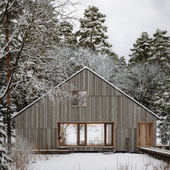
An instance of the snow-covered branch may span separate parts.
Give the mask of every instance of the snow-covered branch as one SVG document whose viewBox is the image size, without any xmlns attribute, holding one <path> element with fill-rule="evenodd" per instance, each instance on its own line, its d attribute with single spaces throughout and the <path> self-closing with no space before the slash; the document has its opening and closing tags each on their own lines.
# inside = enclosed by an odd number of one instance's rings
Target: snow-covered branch
<svg viewBox="0 0 170 170">
<path fill-rule="evenodd" d="M 15 18 L 11 20 L 13 24 L 8 28 L 10 29 L 9 40 L 6 44 L 0 41 L 4 45 L 1 45 L 0 52 L 0 60 L 4 59 L 8 53 L 11 57 L 10 67 L 11 71 L 10 78 L 7 85 L 5 91 L 4 88 L 0 96 L 0 100 L 1 102 L 9 90 L 15 89 L 22 84 L 25 80 L 17 79 L 18 75 L 23 75 L 20 73 L 18 73 L 18 69 L 20 69 L 21 63 L 26 63 L 28 58 L 31 58 L 31 61 L 36 64 L 33 71 L 36 75 L 35 70 L 39 72 L 38 73 L 39 77 L 35 76 L 36 78 L 40 78 L 41 76 L 42 73 L 45 78 L 45 74 L 48 74 L 53 70 L 56 70 L 63 66 L 65 66 L 67 62 L 63 65 L 63 63 L 54 68 L 46 69 L 45 71 L 44 67 L 48 61 L 55 60 L 53 56 L 50 55 L 49 50 L 51 45 L 56 42 L 57 38 L 58 26 L 58 22 L 64 18 L 64 20 L 74 18 L 69 13 L 65 13 L 65 9 L 71 6 L 69 5 L 73 6 L 77 3 L 71 3 L 69 0 L 65 1 L 55 1 L 56 6 L 52 5 L 53 1 L 49 0 L 45 1 L 39 1 L 25 0 L 19 4 L 20 15 Z M 27 70 L 28 74 L 27 75 L 31 73 L 31 70 Z M 10 8 L 13 8 L 12 4 L 16 1 L 10 4 Z M 38 69 L 36 65 L 37 61 L 39 64 Z M 5 40 L 5 35 L 0 34 L 1 35 Z M 5 51 L 7 47 L 9 47 L 9 51 Z M 42 52 L 46 50 L 48 52 Z M 28 77 L 26 80 L 29 80 Z M 3 28 L 3 24 L 1 27 Z M 2 19 L 5 20 L 5 18 Z"/>
</svg>

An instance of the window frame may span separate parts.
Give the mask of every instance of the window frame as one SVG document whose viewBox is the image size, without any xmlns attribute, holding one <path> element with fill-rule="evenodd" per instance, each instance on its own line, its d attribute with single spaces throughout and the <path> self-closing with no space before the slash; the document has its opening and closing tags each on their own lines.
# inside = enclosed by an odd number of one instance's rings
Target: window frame
<svg viewBox="0 0 170 170">
<path fill-rule="evenodd" d="M 86 146 L 86 139 L 87 141 L 86 137 L 87 139 L 86 134 L 86 130 L 87 126 L 86 128 L 87 124 L 85 123 L 77 123 L 78 131 L 77 130 L 78 137 L 77 146 Z M 84 144 L 81 144 L 80 135 L 80 125 L 84 125 L 85 129 L 84 130 Z"/>
<path fill-rule="evenodd" d="M 107 147 L 111 146 L 114 147 L 115 145 L 115 122 L 58 122 L 58 134 L 57 132 L 58 139 L 57 146 L 68 147 L 68 146 L 71 147 Z M 77 126 L 77 145 L 60 145 L 60 138 L 61 140 L 60 133 L 60 124 L 76 124 Z M 88 145 L 87 142 L 87 124 L 103 124 L 104 126 L 104 144 L 102 145 Z M 112 135 L 111 137 L 112 141 L 111 145 L 107 145 L 106 142 L 106 128 L 107 124 L 112 124 Z M 79 126 L 80 124 L 84 124 L 85 126 L 85 144 L 80 145 L 80 130 Z"/>
<path fill-rule="evenodd" d="M 87 97 L 88 99 L 87 94 L 87 90 L 72 90 L 72 95 L 73 97 L 73 92 L 76 91 L 77 93 L 77 105 L 74 105 L 74 98 L 71 100 L 73 100 L 72 103 L 72 107 L 87 107 L 88 106 L 87 101 Z M 84 105 L 79 105 L 79 92 L 81 91 L 85 91 L 86 93 L 86 105 L 82 106 Z"/>
<path fill-rule="evenodd" d="M 105 123 L 105 133 L 104 131 L 105 135 L 105 146 L 113 146 L 113 141 L 114 143 L 113 138 L 113 133 L 114 129 L 112 128 L 114 128 L 114 124 L 112 123 Z M 110 145 L 108 144 L 107 143 L 107 127 L 106 129 L 107 125 L 111 125 L 112 133 L 111 134 L 111 138 L 112 140 Z"/>
</svg>

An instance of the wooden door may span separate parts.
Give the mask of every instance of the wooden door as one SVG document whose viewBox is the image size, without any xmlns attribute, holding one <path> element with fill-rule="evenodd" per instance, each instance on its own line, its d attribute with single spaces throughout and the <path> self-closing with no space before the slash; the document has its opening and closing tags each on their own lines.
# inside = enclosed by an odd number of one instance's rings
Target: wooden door
<svg viewBox="0 0 170 170">
<path fill-rule="evenodd" d="M 138 122 L 138 147 L 154 147 L 154 123 L 152 122 Z"/>
</svg>

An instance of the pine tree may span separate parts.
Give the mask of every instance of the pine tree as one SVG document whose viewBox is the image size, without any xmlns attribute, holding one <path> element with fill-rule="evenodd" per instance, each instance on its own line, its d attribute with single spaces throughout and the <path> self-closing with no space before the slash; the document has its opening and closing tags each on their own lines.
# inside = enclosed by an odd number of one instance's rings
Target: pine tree
<svg viewBox="0 0 170 170">
<path fill-rule="evenodd" d="M 148 34 L 145 32 L 143 32 L 140 38 L 138 38 L 135 44 L 133 49 L 131 49 L 132 53 L 130 56 L 131 58 L 129 61 L 129 68 L 130 66 L 133 70 L 133 64 L 135 68 L 135 64 L 139 63 L 144 64 L 144 72 L 143 76 L 144 78 L 141 83 L 142 83 L 144 88 L 142 91 L 145 91 L 144 95 L 141 96 L 140 101 L 143 104 L 148 107 L 154 108 L 153 106 L 153 102 L 151 99 L 156 92 L 156 89 L 158 85 L 158 82 L 162 82 L 165 77 L 165 76 L 169 75 L 169 71 L 168 71 L 170 67 L 169 65 L 170 61 L 170 40 L 168 36 L 166 36 L 167 31 L 161 31 L 158 29 L 154 35 L 153 33 L 153 38 L 150 38 Z M 155 76 L 155 72 L 150 78 L 150 71 L 147 70 L 153 67 L 154 71 L 156 67 L 157 71 L 157 73 Z M 157 81 L 152 81 L 155 79 Z M 149 83 L 152 82 L 154 83 Z"/>
<path fill-rule="evenodd" d="M 14 60 L 15 53 L 11 53 L 10 50 L 10 48 L 14 48 L 16 44 L 15 41 L 17 40 L 10 40 L 11 35 L 15 32 L 15 28 L 14 28 L 16 20 L 19 16 L 19 13 L 21 13 L 21 9 L 19 4 L 18 1 L 15 1 L 11 0 L 5 1 L 3 0 L 1 4 L 0 5 L 0 9 L 3 11 L 0 16 L 2 15 L 2 16 L 4 15 L 4 19 L 1 24 L 0 31 L 0 38 L 2 38 L 2 41 L 0 42 L 1 47 L 4 47 L 4 50 L 6 54 L 5 60 L 6 58 L 6 73 L 7 73 L 5 77 L 6 81 L 5 86 L 9 83 L 11 74 L 12 66 L 11 68 L 12 63 Z M 11 140 L 11 119 L 10 121 L 11 113 L 11 105 L 10 107 L 11 100 L 10 102 L 11 98 L 10 89 L 7 90 L 7 94 L 6 101 L 7 99 L 6 105 L 7 111 L 6 109 L 6 114 L 3 115 L 7 115 L 7 123 L 6 121 L 7 126 L 8 144 L 8 152 L 10 152 Z M 9 10 L 8 7 L 9 9 L 11 5 L 11 9 Z M 8 10 L 4 10 L 4 9 L 8 9 Z M 5 11 L 6 11 L 4 14 L 3 13 Z"/>
<path fill-rule="evenodd" d="M 80 29 L 76 34 L 78 37 L 78 42 L 79 46 L 91 49 L 92 50 L 97 51 L 102 53 L 106 53 L 113 56 L 116 54 L 111 50 L 112 45 L 107 42 L 108 36 L 104 34 L 107 32 L 107 27 L 102 24 L 104 24 L 106 15 L 100 13 L 98 8 L 94 6 L 89 6 L 88 9 L 85 9 L 84 16 L 84 18 L 80 19 Z"/>
<path fill-rule="evenodd" d="M 140 38 L 137 38 L 136 43 L 132 45 L 135 47 L 133 49 L 129 49 L 133 52 L 132 53 L 130 56 L 129 54 L 130 58 L 129 62 L 130 64 L 134 63 L 135 64 L 140 62 L 142 63 L 146 63 L 148 58 L 151 56 L 151 40 L 152 40 L 149 36 L 147 32 L 142 32 L 142 34 Z"/>
<path fill-rule="evenodd" d="M 154 95 L 154 89 L 155 85 L 154 85 L 152 80 L 156 79 L 155 78 L 155 72 L 152 72 L 152 67 L 153 69 L 155 68 L 151 65 L 153 64 L 148 63 L 148 59 L 151 57 L 152 49 L 152 39 L 147 32 L 142 32 L 142 33 L 139 39 L 138 37 L 135 44 L 133 44 L 133 47 L 135 48 L 131 49 L 132 53 L 133 54 L 129 55 L 130 57 L 128 69 L 130 71 L 129 73 L 132 78 L 131 78 L 130 82 L 132 81 L 133 83 L 131 92 L 130 92 L 133 97 L 147 107 L 150 108 L 150 98 L 151 100 L 153 93 Z"/>
<path fill-rule="evenodd" d="M 0 102 L 0 107 L 1 117 L 2 121 L 5 126 L 5 131 L 7 131 L 7 123 L 8 125 L 7 118 L 7 101 L 5 98 L 4 100 Z M 11 94 L 10 103 L 10 115 L 11 117 L 16 113 L 17 109 L 16 104 L 14 102 L 14 98 Z M 11 132 L 11 137 L 15 137 L 15 125 L 14 121 L 10 121 L 11 126 L 11 130 L 10 134 Z M 6 140 L 3 141 L 6 142 Z"/>
<path fill-rule="evenodd" d="M 125 57 L 123 56 L 122 55 L 119 59 L 119 63 L 118 61 L 119 65 L 119 69 L 123 71 L 127 66 Z"/>
<path fill-rule="evenodd" d="M 60 44 L 67 45 L 73 45 L 77 44 L 77 40 L 75 34 L 73 32 L 73 25 L 67 21 L 62 21 L 61 23 L 60 21 L 59 30 L 59 34 Z"/>
<path fill-rule="evenodd" d="M 8 162 L 11 161 L 12 161 L 6 154 L 6 152 L 4 148 L 2 146 L 4 142 L 4 138 L 8 137 L 7 136 L 6 133 L 4 129 L 5 129 L 5 126 L 3 122 L 2 121 L 1 117 L 2 115 L 0 111 L 0 169 L 5 170 L 10 170 L 9 165 L 8 167 Z"/>
<path fill-rule="evenodd" d="M 20 83 L 20 79 L 13 79 L 18 76 L 14 73 L 16 73 L 23 61 L 25 61 L 29 59 L 34 60 L 41 62 L 42 67 L 45 59 L 43 58 L 49 58 L 49 55 L 45 56 L 44 54 L 45 50 L 49 50 L 52 45 L 56 44 L 58 33 L 58 27 L 59 21 L 73 19 L 71 13 L 68 13 L 68 7 L 76 4 L 69 1 L 65 1 L 57 0 L 54 3 L 54 0 L 44 0 L 40 1 L 26 0 L 19 1 L 13 0 L 14 2 L 18 2 L 21 6 L 22 11 L 17 13 L 19 17 L 15 19 L 14 32 L 10 35 L 9 39 L 11 44 L 15 42 L 14 46 L 10 46 L 10 54 L 12 54 L 13 63 L 11 63 L 12 71 L 10 76 L 10 80 L 4 92 L 0 96 L 0 100 L 3 100 L 7 94 L 8 89 L 12 88 L 13 89 L 17 87 Z M 6 45 L 4 39 L 1 29 L 4 29 L 4 25 L 0 24 L 0 43 L 3 42 L 0 45 L 0 59 L 6 57 L 6 53 L 4 49 L 5 45 Z M 41 77 L 43 72 L 43 66 L 41 69 Z M 5 21 L 2 16 L 3 23 Z M 51 58 L 55 58 L 52 56 L 51 54 Z M 6 1 L 4 0 L 4 2 L 8 2 Z M 44 87 L 42 83 L 42 87 Z"/>
<path fill-rule="evenodd" d="M 150 57 L 150 61 L 159 63 L 160 69 L 159 71 L 162 72 L 162 76 L 158 83 L 157 92 L 154 97 L 154 103 L 156 107 L 157 110 L 156 110 L 161 118 L 161 120 L 158 126 L 159 131 L 159 135 L 162 144 L 167 144 L 169 139 L 169 143 L 170 141 L 170 37 L 165 35 L 167 34 L 167 31 L 162 31 L 158 29 L 154 35 L 153 44 L 153 55 L 151 59 Z"/>
<path fill-rule="evenodd" d="M 154 99 L 154 103 L 156 107 L 156 112 L 157 110 L 158 114 L 161 118 L 160 122 L 158 126 L 159 132 L 159 138 L 161 139 L 161 143 L 165 145 L 166 144 L 168 143 L 168 140 L 170 140 L 170 75 L 167 75 L 163 80 L 159 82 L 159 87 L 158 85 L 157 93 L 155 95 Z"/>
<path fill-rule="evenodd" d="M 157 30 L 155 34 L 153 34 L 152 47 L 152 53 L 149 59 L 147 59 L 151 62 L 157 62 L 162 68 L 162 70 L 168 69 L 166 68 L 169 67 L 170 59 L 170 37 L 166 35 L 167 33 L 167 31 L 166 30 L 162 31 L 158 29 Z"/>
<path fill-rule="evenodd" d="M 0 63 L 2 64 L 0 67 L 0 94 L 5 90 L 6 86 L 6 81 L 7 77 L 6 76 L 6 72 L 7 68 L 5 67 L 4 66 L 6 62 L 6 59 L 4 58 L 2 59 L 0 59 Z M 8 124 L 7 119 L 7 98 L 4 98 L 4 100 L 0 102 L 0 110 L 1 120 L 4 125 L 4 130 L 7 131 Z M 13 95 L 10 95 L 10 107 L 9 105 L 10 113 L 11 118 L 16 111 L 16 106 L 14 102 L 14 98 Z M 14 131 L 15 127 L 15 125 L 13 121 L 11 121 L 9 122 L 11 126 L 10 125 L 11 129 L 10 133 L 11 135 L 9 136 L 15 136 L 15 131 L 14 133 L 15 129 Z M 7 141 L 8 137 L 5 137 L 4 140 L 5 144 Z"/>
<path fill-rule="evenodd" d="M 58 30 L 56 24 L 60 19 L 69 17 L 69 14 L 67 15 L 64 10 L 68 6 L 73 4 L 69 1 L 55 1 L 55 6 L 53 0 L 41 0 L 43 1 L 24 0 L 20 1 L 16 0 L 3 0 L 0 4 L 1 11 L 0 16 L 0 59 L 6 59 L 7 61 L 4 66 L 4 68 L 7 64 L 7 79 L 5 86 L 0 89 L 0 101 L 4 100 L 7 95 L 7 112 L 10 113 L 10 106 L 9 106 L 11 94 L 14 93 L 16 94 L 16 90 L 21 88 L 26 96 L 24 88 L 23 90 L 22 84 L 32 85 L 32 89 L 33 89 L 38 93 L 43 91 L 42 87 L 48 89 L 48 86 L 45 86 L 41 80 L 41 85 L 35 85 L 31 78 L 29 79 L 19 79 L 17 73 L 19 73 L 20 66 L 26 64 L 29 59 L 35 64 L 40 63 L 41 68 L 36 69 L 36 71 L 39 69 L 40 71 L 39 76 L 40 74 L 39 80 L 41 78 L 43 70 L 44 55 L 44 48 L 49 49 L 51 45 L 52 40 L 54 39 L 56 30 Z M 27 75 L 32 75 L 28 73 L 33 72 L 33 69 L 28 71 L 26 74 L 24 71 L 20 77 Z M 4 17 L 2 17 L 6 7 L 10 6 L 11 4 L 11 8 L 6 11 Z M 10 125 L 8 129 L 8 137 L 10 134 Z M 34 79 L 36 82 L 37 78 L 35 75 Z M 38 96 L 33 96 L 35 100 Z M 25 80 L 29 80 L 26 84 Z M 10 115 L 8 115 L 8 119 L 10 119 Z M 11 141 L 8 141 L 9 145 L 10 145 Z M 40 84 L 40 80 L 37 84 Z M 27 93 L 29 90 L 27 87 Z M 6 79 L 4 76 L 3 79 Z M 7 138 L 10 139 L 10 137 Z M 10 146 L 9 150 L 10 152 Z"/>
<path fill-rule="evenodd" d="M 163 144 L 167 144 L 170 139 L 170 37 L 166 35 L 167 33 L 167 31 L 162 31 L 158 29 L 157 30 L 155 34 L 153 34 L 152 48 L 152 57 L 148 60 L 151 62 L 157 63 L 160 67 L 159 72 L 163 73 L 158 82 L 157 92 L 155 94 L 154 99 L 153 103 L 154 102 L 156 109 L 156 110 L 161 118 L 160 122 L 158 126 L 159 132 L 159 138 L 161 139 L 161 143 Z"/>
</svg>

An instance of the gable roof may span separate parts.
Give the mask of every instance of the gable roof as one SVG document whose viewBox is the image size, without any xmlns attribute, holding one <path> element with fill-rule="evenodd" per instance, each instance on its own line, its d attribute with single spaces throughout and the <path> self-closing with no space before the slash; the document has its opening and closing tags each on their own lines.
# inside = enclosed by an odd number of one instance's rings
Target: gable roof
<svg viewBox="0 0 170 170">
<path fill-rule="evenodd" d="M 84 70 L 87 70 L 91 72 L 98 77 L 111 86 L 127 97 L 134 102 L 150 113 L 156 117 L 156 118 L 160 119 L 158 115 L 157 115 L 153 112 L 137 101 L 121 90 L 117 87 L 112 84 L 101 76 L 89 68 L 89 67 L 86 66 L 84 67 L 65 80 L 61 83 L 56 86 L 56 88 L 61 86 L 61 85 L 65 83 L 77 75 Z M 45 96 L 46 96 L 46 94 L 42 96 L 27 106 L 20 111 L 15 114 L 12 118 L 12 119 L 16 117 L 18 115 L 24 111 L 28 108 L 32 106 L 32 105 L 36 103 Z"/>
</svg>

